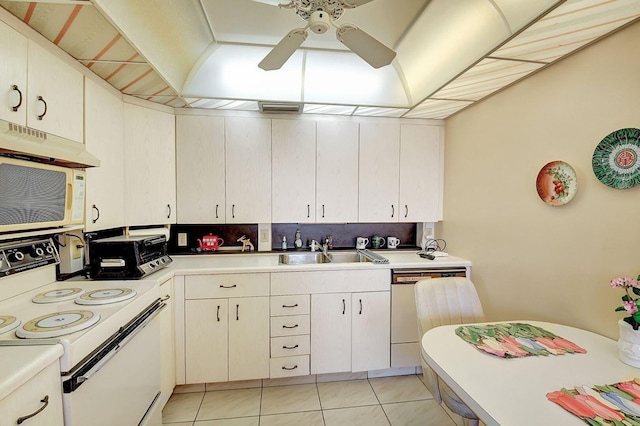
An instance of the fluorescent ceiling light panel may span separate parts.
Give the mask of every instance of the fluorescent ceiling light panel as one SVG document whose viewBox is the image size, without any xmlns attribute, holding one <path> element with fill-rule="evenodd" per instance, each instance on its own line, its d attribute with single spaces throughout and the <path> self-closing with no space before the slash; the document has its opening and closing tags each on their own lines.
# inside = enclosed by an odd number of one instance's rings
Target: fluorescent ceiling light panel
<svg viewBox="0 0 640 426">
<path fill-rule="evenodd" d="M 405 117 L 410 118 L 420 118 L 443 119 L 456 112 L 472 104 L 473 102 L 449 100 L 434 100 L 428 99 L 406 114 Z"/>
<path fill-rule="evenodd" d="M 358 107 L 352 115 L 359 116 L 366 116 L 389 117 L 400 117 L 410 109 L 406 108 L 390 108 L 368 107 Z"/>
<path fill-rule="evenodd" d="M 351 115 L 357 107 L 355 106 L 327 105 L 309 104 L 305 104 L 303 114 L 321 114 L 344 115 Z"/>
<path fill-rule="evenodd" d="M 185 88 L 184 93 L 188 96 L 196 95 L 217 98 L 273 99 L 293 102 L 301 100 L 302 75 L 300 71 L 302 67 L 303 54 L 300 50 L 296 51 L 280 70 L 268 71 L 261 70 L 257 65 L 269 52 L 270 48 L 233 45 L 220 45 L 201 65 Z"/>
</svg>

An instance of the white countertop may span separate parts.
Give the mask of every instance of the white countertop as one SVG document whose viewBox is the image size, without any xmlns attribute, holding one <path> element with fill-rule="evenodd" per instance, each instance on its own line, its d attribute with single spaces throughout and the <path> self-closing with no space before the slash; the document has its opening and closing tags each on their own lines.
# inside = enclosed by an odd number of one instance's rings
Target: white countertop
<svg viewBox="0 0 640 426">
<path fill-rule="evenodd" d="M 28 381 L 52 363 L 57 362 L 63 351 L 62 345 L 57 344 L 50 345 L 16 346 L 6 346 L 0 348 L 1 353 L 0 374 L 1 379 L 0 383 L 0 401 Z"/>
<path fill-rule="evenodd" d="M 356 262 L 291 265 L 279 264 L 279 256 L 282 252 L 256 252 L 236 254 L 182 255 L 172 255 L 173 263 L 168 267 L 149 276 L 159 281 L 171 277 L 171 273 L 178 275 L 187 275 L 209 273 L 242 273 L 298 271 L 338 270 L 361 269 L 429 268 L 458 267 L 471 267 L 471 261 L 453 256 L 439 257 L 434 260 L 424 259 L 417 255 L 417 250 L 411 250 L 393 251 L 374 251 L 390 260 L 388 264 L 375 264 L 371 262 Z"/>
</svg>

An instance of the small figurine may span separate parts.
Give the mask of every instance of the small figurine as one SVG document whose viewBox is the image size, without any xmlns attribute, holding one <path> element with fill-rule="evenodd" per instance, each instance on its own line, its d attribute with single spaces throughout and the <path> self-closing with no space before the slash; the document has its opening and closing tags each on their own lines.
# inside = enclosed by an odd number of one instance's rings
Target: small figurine
<svg viewBox="0 0 640 426">
<path fill-rule="evenodd" d="M 238 239 L 237 238 L 237 242 L 241 242 L 242 244 L 242 252 L 245 252 L 245 250 L 252 251 L 254 251 L 254 246 L 251 242 L 249 238 L 247 238 L 245 234 Z"/>
</svg>

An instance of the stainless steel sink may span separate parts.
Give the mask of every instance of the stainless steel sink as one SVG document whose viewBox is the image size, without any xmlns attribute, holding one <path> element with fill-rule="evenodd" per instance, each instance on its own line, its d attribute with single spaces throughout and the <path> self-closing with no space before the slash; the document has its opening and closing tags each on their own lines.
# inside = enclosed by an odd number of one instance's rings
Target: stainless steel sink
<svg viewBox="0 0 640 426">
<path fill-rule="evenodd" d="M 281 254 L 279 257 L 279 263 L 288 265 L 303 264 L 339 263 L 369 262 L 372 261 L 359 253 L 349 252 L 329 252 L 326 256 L 321 252 L 305 252 L 303 253 L 291 253 Z"/>
</svg>

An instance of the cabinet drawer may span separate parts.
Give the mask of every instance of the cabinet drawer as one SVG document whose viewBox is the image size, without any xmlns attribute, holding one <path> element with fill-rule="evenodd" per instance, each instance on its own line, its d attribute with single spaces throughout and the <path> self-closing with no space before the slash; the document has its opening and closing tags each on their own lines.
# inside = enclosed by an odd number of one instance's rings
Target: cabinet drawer
<svg viewBox="0 0 640 426">
<path fill-rule="evenodd" d="M 271 357 L 274 358 L 310 354 L 310 335 L 305 335 L 277 337 L 271 338 Z"/>
<path fill-rule="evenodd" d="M 280 358 L 272 358 L 270 361 L 270 378 L 292 377 L 293 376 L 309 375 L 309 355 L 303 355 L 299 356 L 296 356 Z"/>
<path fill-rule="evenodd" d="M 308 334 L 310 333 L 310 322 L 309 315 L 299 315 L 295 316 L 271 317 L 271 337 L 286 336 Z"/>
<path fill-rule="evenodd" d="M 280 316 L 293 315 L 310 314 L 310 295 L 292 295 L 290 296 L 272 296 L 270 302 L 271 312 L 271 316 Z"/>
<path fill-rule="evenodd" d="M 194 275 L 185 277 L 185 299 L 221 298 L 236 297 L 269 296 L 269 286 L 270 278 L 268 273 L 262 274 L 230 274 L 208 275 Z"/>
</svg>

